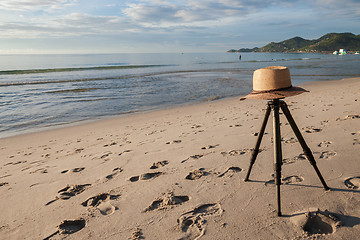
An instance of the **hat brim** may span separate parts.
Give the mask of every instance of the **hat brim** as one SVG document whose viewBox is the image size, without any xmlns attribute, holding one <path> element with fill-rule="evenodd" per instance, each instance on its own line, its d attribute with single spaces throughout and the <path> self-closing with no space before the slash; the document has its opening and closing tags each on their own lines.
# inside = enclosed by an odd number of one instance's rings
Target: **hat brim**
<svg viewBox="0 0 360 240">
<path fill-rule="evenodd" d="M 292 87 L 282 90 L 274 90 L 263 92 L 258 92 L 254 91 L 251 93 L 242 98 L 242 100 L 245 99 L 263 99 L 267 100 L 280 99 L 284 98 L 301 94 L 308 91 L 300 87 L 292 86 Z"/>
</svg>

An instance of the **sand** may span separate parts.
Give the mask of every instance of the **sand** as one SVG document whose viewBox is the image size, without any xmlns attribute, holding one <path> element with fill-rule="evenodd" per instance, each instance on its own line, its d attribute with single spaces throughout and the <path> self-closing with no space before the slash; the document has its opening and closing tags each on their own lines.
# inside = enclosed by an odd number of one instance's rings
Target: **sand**
<svg viewBox="0 0 360 240">
<path fill-rule="evenodd" d="M 325 192 L 311 164 L 307 161 L 298 142 L 285 118 L 281 115 L 281 128 L 283 157 L 281 195 L 282 217 L 276 215 L 277 210 L 273 170 L 272 120 L 268 123 L 258 156 L 251 173 L 249 183 L 244 181 L 250 158 L 263 118 L 267 101 L 257 100 L 238 101 L 240 97 L 115 118 L 42 132 L 0 139 L 0 239 L 316 239 L 358 239 L 360 234 L 360 77 L 335 81 L 318 82 L 302 85 L 311 92 L 285 99 L 295 120 L 314 156 L 321 173 L 331 190 Z"/>
</svg>

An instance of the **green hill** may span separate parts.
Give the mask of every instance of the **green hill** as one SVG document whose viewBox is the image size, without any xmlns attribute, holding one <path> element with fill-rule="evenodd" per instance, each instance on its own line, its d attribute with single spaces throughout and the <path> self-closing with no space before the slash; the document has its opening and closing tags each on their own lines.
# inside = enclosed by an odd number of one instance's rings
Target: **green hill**
<svg viewBox="0 0 360 240">
<path fill-rule="evenodd" d="M 278 43 L 272 42 L 260 48 L 247 49 L 242 49 L 236 50 L 232 49 L 227 52 L 330 52 L 341 49 L 345 49 L 348 51 L 360 51 L 360 35 L 355 35 L 351 33 L 329 33 L 317 39 L 311 40 L 304 39 L 298 36 Z"/>
</svg>

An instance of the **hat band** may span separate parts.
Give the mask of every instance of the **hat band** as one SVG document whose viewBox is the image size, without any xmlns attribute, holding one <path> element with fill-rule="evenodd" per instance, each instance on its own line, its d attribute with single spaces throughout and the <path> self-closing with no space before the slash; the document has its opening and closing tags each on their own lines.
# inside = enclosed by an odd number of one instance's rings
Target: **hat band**
<svg viewBox="0 0 360 240">
<path fill-rule="evenodd" d="M 292 88 L 294 86 L 290 85 L 291 86 L 283 88 L 270 90 L 261 91 L 257 91 L 253 90 L 254 91 L 250 94 L 256 94 L 271 93 L 276 91 L 280 91 Z"/>
</svg>

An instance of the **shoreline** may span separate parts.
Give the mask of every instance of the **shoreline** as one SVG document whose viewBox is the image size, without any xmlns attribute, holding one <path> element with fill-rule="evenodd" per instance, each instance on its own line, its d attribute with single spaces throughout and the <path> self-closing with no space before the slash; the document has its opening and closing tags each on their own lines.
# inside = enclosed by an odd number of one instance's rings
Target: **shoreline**
<svg viewBox="0 0 360 240">
<path fill-rule="evenodd" d="M 0 199 L 1 209 L 0 224 L 0 238 L 9 239 L 139 239 L 139 236 L 148 239 L 355 239 L 360 233 L 360 163 L 357 157 L 360 147 L 360 78 L 308 83 L 302 86 L 311 92 L 285 98 L 291 113 L 314 156 L 320 171 L 331 190 L 325 192 L 312 166 L 305 158 L 300 145 L 283 115 L 280 115 L 283 158 L 281 192 L 283 217 L 276 217 L 276 200 L 273 176 L 272 120 L 269 120 L 256 162 L 251 173 L 249 182 L 244 182 L 251 155 L 266 108 L 266 100 L 251 100 L 239 101 L 239 97 L 113 118 L 74 126 L 0 139 Z"/>
<path fill-rule="evenodd" d="M 58 125 L 62 128 L 64 122 L 77 122 L 89 119 L 100 119 L 133 110 L 144 112 L 148 110 L 161 109 L 172 107 L 191 101 L 198 102 L 216 97 L 224 97 L 244 95 L 252 90 L 251 78 L 253 70 L 269 65 L 269 63 L 285 65 L 292 69 L 293 82 L 294 86 L 307 81 L 347 78 L 360 75 L 356 67 L 359 59 L 352 57 L 339 58 L 317 54 L 304 54 L 300 55 L 288 54 L 250 54 L 244 55 L 241 62 L 237 57 L 221 54 L 193 54 L 177 56 L 170 54 L 157 59 L 155 55 L 144 56 L 122 55 L 91 57 L 59 57 L 55 59 L 44 57 L 32 58 L 15 58 L 7 65 L 3 65 L 4 69 L 10 69 L 11 62 L 17 62 L 25 69 L 43 69 L 63 68 L 68 69 L 98 66 L 123 65 L 160 65 L 164 67 L 147 68 L 132 70 L 93 70 L 80 73 L 73 72 L 25 74 L 4 76 L 1 81 L 4 98 L 2 102 L 0 138 L 38 131 L 32 129 L 45 126 Z"/>
<path fill-rule="evenodd" d="M 34 134 L 51 131 L 57 130 L 61 131 L 63 129 L 75 127 L 75 128 L 84 125 L 88 126 L 89 125 L 98 123 L 102 121 L 109 121 L 141 114 L 147 114 L 156 112 L 167 111 L 172 109 L 176 110 L 178 108 L 190 107 L 196 105 L 210 104 L 210 103 L 214 102 L 239 99 L 243 96 L 227 97 L 219 99 L 211 100 L 205 100 L 198 102 L 183 103 L 177 105 L 154 107 L 153 109 L 136 111 L 131 111 L 128 113 L 119 113 L 115 115 L 99 117 L 94 119 L 89 119 L 72 122 L 40 127 L 21 131 L 20 133 L 10 133 L 8 136 L 0 137 L 0 141 L 2 139 L 14 138 Z M 311 81 L 305 82 L 298 86 L 315 86 L 322 85 L 326 83 L 334 84 L 339 81 L 356 81 L 357 77 L 350 77 L 348 78 L 344 78 L 336 80 Z"/>
<path fill-rule="evenodd" d="M 237 99 L 241 98 L 236 96 L 236 97 L 232 96 L 232 97 L 217 98 L 215 97 L 211 99 L 194 102 L 184 103 L 179 104 L 175 105 L 167 105 L 156 107 L 152 109 L 135 111 L 131 111 L 122 113 L 119 113 L 115 115 L 98 117 L 93 119 L 89 119 L 81 120 L 76 121 L 67 123 L 63 123 L 47 126 L 24 130 L 17 134 L 16 133 L 8 136 L 0 137 L 0 140 L 3 139 L 18 137 L 25 135 L 35 134 L 43 132 L 58 130 L 86 125 L 93 124 L 103 121 L 114 120 L 120 118 L 128 117 L 136 115 L 147 114 L 159 111 L 159 112 L 163 111 L 167 111 L 173 109 L 190 107 L 196 105 L 200 105 L 207 104 L 213 102 L 224 101 L 233 99 Z"/>
</svg>

